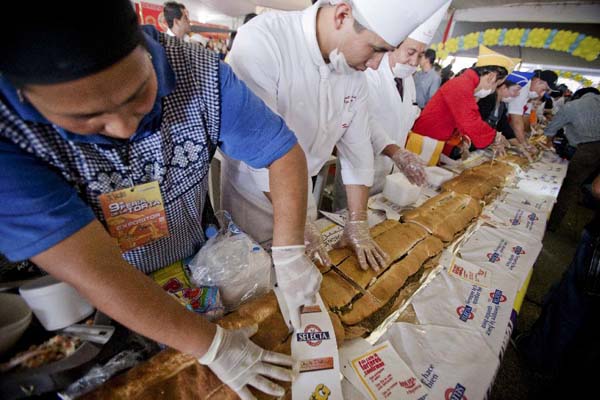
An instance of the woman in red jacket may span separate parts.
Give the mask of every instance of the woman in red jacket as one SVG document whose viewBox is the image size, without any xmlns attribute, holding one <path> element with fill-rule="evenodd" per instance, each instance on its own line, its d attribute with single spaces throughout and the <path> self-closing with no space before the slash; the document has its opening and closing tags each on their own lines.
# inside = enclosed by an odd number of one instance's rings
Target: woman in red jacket
<svg viewBox="0 0 600 400">
<path fill-rule="evenodd" d="M 484 148 L 494 143 L 496 131 L 487 124 L 481 117 L 477 104 L 478 98 L 483 98 L 495 91 L 498 85 L 502 83 L 518 61 L 495 52 L 481 46 L 477 65 L 464 71 L 461 75 L 450 80 L 442 86 L 428 103 L 413 127 L 413 133 L 445 142 L 456 136 L 468 143 L 472 143 L 478 149 Z M 444 148 L 444 154 L 449 155 L 454 146 L 446 144 Z"/>
</svg>

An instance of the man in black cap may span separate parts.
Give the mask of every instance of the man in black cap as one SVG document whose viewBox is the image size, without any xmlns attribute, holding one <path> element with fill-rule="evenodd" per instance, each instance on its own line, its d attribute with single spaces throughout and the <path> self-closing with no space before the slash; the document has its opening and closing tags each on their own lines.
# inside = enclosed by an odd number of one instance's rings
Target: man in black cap
<svg viewBox="0 0 600 400">
<path fill-rule="evenodd" d="M 524 115 L 528 110 L 526 109 L 528 101 L 542 98 L 547 92 L 556 90 L 556 82 L 558 78 L 555 72 L 548 70 L 536 70 L 534 76 L 528 84 L 521 89 L 520 95 L 510 102 L 508 106 L 508 112 L 510 116 L 510 124 L 515 134 L 516 138 L 526 152 L 527 151 L 529 156 L 537 154 L 537 149 L 528 143 L 525 130 L 526 123 Z"/>
<path fill-rule="evenodd" d="M 291 380 L 290 370 L 275 365 L 291 366 L 290 357 L 265 351 L 249 341 L 250 331 L 226 331 L 184 308 L 144 274 L 193 255 L 204 244 L 203 221 L 211 212 L 207 194 L 209 164 L 217 147 L 230 157 L 242 160 L 255 168 L 268 168 L 275 221 L 273 245 L 282 249 L 303 247 L 306 215 L 307 163 L 292 131 L 212 53 L 159 33 L 156 29 L 141 30 L 129 0 L 107 1 L 92 19 L 84 19 L 82 8 L 43 3 L 33 8 L 18 33 L 4 24 L 0 46 L 0 203 L 0 252 L 12 260 L 30 259 L 58 279 L 72 285 L 96 307 L 129 328 L 166 345 L 196 356 L 244 399 L 253 398 L 247 384 L 271 395 L 283 395 L 283 389 L 266 379 Z M 300 305 L 313 301 L 322 276 L 306 256 L 293 258 L 277 270 L 285 269 L 285 280 L 277 272 L 279 289 L 290 313 L 299 312 Z"/>
</svg>

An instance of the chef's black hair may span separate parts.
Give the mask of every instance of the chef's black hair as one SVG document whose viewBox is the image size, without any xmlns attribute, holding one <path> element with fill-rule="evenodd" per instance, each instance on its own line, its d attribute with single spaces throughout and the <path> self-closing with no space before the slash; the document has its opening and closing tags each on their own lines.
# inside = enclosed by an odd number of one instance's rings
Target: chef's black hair
<svg viewBox="0 0 600 400">
<path fill-rule="evenodd" d="M 499 81 L 505 78 L 508 74 L 507 69 L 501 66 L 489 65 L 491 66 L 476 66 L 471 68 L 477 73 L 479 77 L 481 77 L 490 73 L 496 73 L 496 80 Z"/>
<path fill-rule="evenodd" d="M 185 6 L 183 4 L 173 1 L 169 1 L 164 3 L 163 8 L 163 14 L 169 28 L 173 28 L 175 18 L 176 19 L 181 20 L 183 16 L 183 11 L 185 10 Z"/>
</svg>

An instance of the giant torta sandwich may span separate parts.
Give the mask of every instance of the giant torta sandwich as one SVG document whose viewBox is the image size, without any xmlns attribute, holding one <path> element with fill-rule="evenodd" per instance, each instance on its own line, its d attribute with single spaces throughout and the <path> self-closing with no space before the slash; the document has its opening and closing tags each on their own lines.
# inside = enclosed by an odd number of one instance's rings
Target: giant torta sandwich
<svg viewBox="0 0 600 400">
<path fill-rule="evenodd" d="M 83 397 L 83 399 L 137 399 L 141 400 L 160 399 L 200 399 L 221 400 L 238 399 L 237 395 L 219 380 L 208 367 L 199 364 L 195 358 L 171 349 L 167 349 L 129 371 L 110 380 L 99 388 Z M 258 324 L 258 331 L 250 339 L 255 343 L 265 349 L 291 355 L 291 336 L 282 316 L 274 293 L 271 292 L 243 305 L 237 310 L 216 322 L 225 329 L 238 329 Z M 338 317 L 330 312 L 338 345 L 344 340 L 344 330 Z M 258 399 L 270 399 L 274 398 L 261 392 L 252 391 Z M 277 382 L 287 389 L 286 398 L 291 398 L 289 383 Z"/>
<path fill-rule="evenodd" d="M 437 257 L 444 247 L 440 240 L 428 234 L 426 230 L 415 224 L 397 224 L 393 227 L 381 233 L 381 226 L 374 227 L 371 232 L 375 240 L 390 257 L 392 261 L 388 267 L 377 272 L 371 269 L 362 271 L 355 256 L 351 255 L 324 274 L 320 293 L 324 301 L 340 318 L 346 330 L 346 338 L 367 333 L 379 325 L 400 303 L 408 298 L 418 287 L 418 283 L 427 267 L 435 265 Z"/>
<path fill-rule="evenodd" d="M 405 212 L 402 217 L 405 222 L 416 224 L 446 243 L 450 242 L 459 235 L 478 217 L 481 212 L 481 207 L 478 201 L 467 195 L 454 192 L 443 192 L 431 198 L 415 209 Z"/>
<path fill-rule="evenodd" d="M 367 333 L 377 326 L 418 288 L 420 278 L 435 265 L 443 246 L 441 241 L 416 224 L 402 224 L 396 221 L 388 220 L 372 228 L 371 233 L 382 249 L 390 255 L 392 261 L 388 267 L 378 272 L 361 270 L 353 252 L 348 249 L 337 249 L 329 252 L 335 266 L 321 269 L 324 274 L 320 294 L 330 309 L 330 315 L 339 346 L 348 334 L 353 336 Z M 110 380 L 100 388 L 83 397 L 87 399 L 125 398 L 130 399 L 196 399 L 227 400 L 237 398 L 236 394 L 225 385 L 206 367 L 199 364 L 193 357 L 168 349 L 121 375 Z M 291 336 L 279 309 L 275 295 L 271 293 L 244 304 L 235 311 L 216 322 L 225 329 L 236 329 L 257 325 L 259 330 L 250 339 L 264 349 L 291 354 Z M 287 389 L 285 398 L 291 398 L 290 383 L 277 382 Z M 260 400 L 273 398 L 257 391 L 252 392 Z"/>
<path fill-rule="evenodd" d="M 456 177 L 446 182 L 442 186 L 442 190 L 447 191 L 452 191 L 468 195 L 476 199 L 489 203 L 494 199 L 501 189 L 512 177 L 515 173 L 515 168 L 507 163 L 496 161 L 495 163 L 487 162 L 473 168 L 466 170 Z"/>
</svg>

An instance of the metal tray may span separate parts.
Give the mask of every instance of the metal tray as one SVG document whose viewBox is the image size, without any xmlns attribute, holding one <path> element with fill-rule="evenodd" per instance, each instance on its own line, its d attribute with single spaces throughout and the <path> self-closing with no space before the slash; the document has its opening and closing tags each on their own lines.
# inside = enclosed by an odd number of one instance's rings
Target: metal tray
<svg viewBox="0 0 600 400">
<path fill-rule="evenodd" d="M 52 363 L 35 368 L 10 372 L 0 375 L 0 391 L 2 399 L 7 400 L 24 398 L 25 397 L 39 395 L 60 390 L 64 388 L 84 374 L 89 368 L 104 346 L 86 341 L 70 356 Z M 103 325 L 111 325 L 111 319 L 100 312 L 96 312 L 94 319 L 94 324 Z"/>
</svg>

